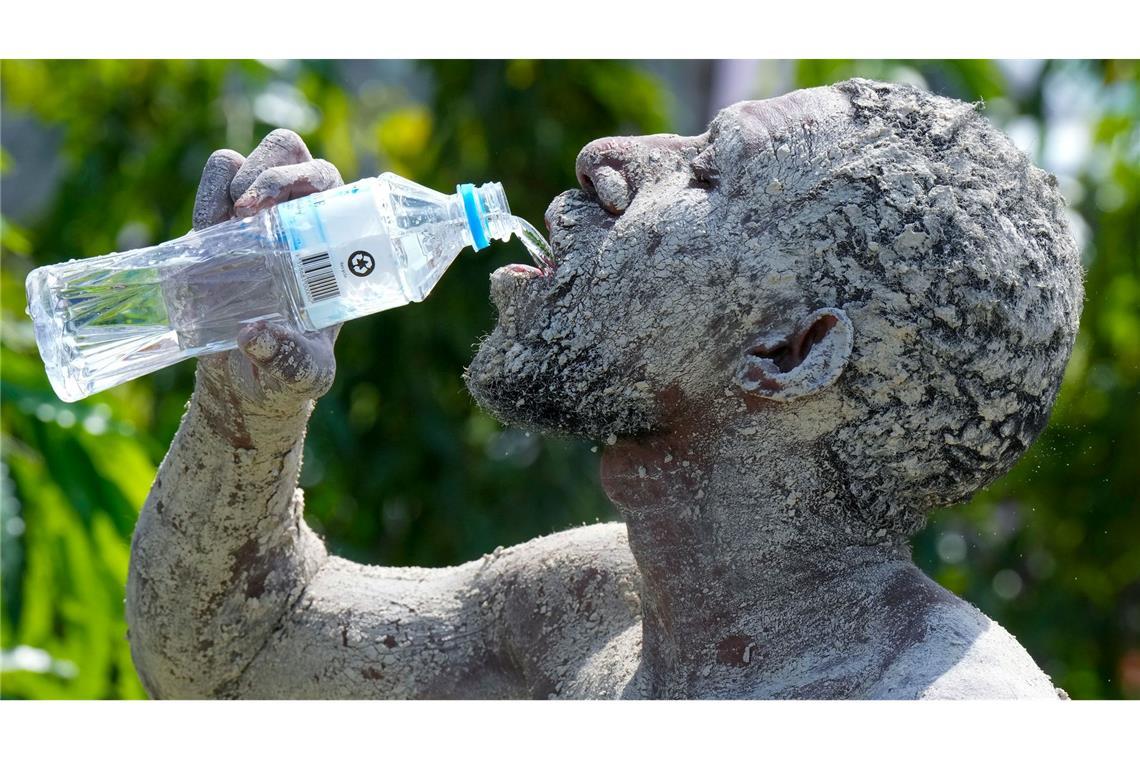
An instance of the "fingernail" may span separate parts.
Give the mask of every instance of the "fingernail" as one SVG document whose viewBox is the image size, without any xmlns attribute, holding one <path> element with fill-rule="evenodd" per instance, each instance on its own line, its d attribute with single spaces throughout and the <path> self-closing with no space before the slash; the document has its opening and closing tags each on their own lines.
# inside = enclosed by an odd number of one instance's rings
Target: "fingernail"
<svg viewBox="0 0 1140 760">
<path fill-rule="evenodd" d="M 269 330 L 263 329 L 253 334 L 242 346 L 242 349 L 252 358 L 258 361 L 266 361 L 272 358 L 276 353 L 278 349 L 278 342 L 275 336 Z"/>
</svg>

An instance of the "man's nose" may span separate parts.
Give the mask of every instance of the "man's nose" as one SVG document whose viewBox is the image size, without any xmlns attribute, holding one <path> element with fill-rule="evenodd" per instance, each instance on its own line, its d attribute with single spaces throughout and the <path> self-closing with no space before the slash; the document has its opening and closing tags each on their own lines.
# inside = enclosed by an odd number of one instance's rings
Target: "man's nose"
<svg viewBox="0 0 1140 760">
<path fill-rule="evenodd" d="M 576 161 L 576 174 L 580 185 L 585 192 L 597 199 L 600 205 L 613 215 L 622 214 L 639 188 L 647 179 L 645 168 L 650 153 L 675 152 L 679 155 L 693 139 L 671 134 L 638 137 L 608 137 L 592 141 L 581 150 Z"/>
</svg>

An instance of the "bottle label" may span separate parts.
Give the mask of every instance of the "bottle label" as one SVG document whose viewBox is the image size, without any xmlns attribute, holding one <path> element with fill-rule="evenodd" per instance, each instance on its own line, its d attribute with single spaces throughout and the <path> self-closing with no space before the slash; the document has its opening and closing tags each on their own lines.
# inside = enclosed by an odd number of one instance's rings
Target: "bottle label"
<svg viewBox="0 0 1140 760">
<path fill-rule="evenodd" d="M 407 302 L 399 271 L 397 256 L 378 208 L 376 195 L 372 189 L 373 180 L 364 180 L 339 188 L 277 205 L 282 229 L 293 255 L 293 265 L 303 302 L 304 317 L 312 330 L 320 328 Z"/>
</svg>

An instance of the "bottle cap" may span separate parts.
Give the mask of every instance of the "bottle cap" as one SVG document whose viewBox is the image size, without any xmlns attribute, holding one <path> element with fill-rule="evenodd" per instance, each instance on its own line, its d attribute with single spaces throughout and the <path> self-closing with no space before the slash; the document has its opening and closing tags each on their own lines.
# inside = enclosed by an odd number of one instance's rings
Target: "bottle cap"
<svg viewBox="0 0 1140 760">
<path fill-rule="evenodd" d="M 473 247 L 476 252 L 489 246 L 488 232 L 486 221 L 486 213 L 481 204 L 473 184 L 467 183 L 457 185 L 457 191 L 462 199 L 467 221 L 473 240 Z"/>
</svg>

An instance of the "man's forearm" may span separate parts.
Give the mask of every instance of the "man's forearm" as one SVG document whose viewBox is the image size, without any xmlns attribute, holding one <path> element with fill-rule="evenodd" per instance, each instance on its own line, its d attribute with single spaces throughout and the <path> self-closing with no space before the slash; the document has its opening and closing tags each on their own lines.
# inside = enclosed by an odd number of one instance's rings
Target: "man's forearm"
<svg viewBox="0 0 1140 760">
<path fill-rule="evenodd" d="M 296 487 L 305 429 L 313 403 L 251 413 L 224 385 L 214 384 L 200 369 L 197 388 L 145 504 L 134 535 L 127 591 L 127 612 L 132 652 L 138 670 L 153 697 L 234 696 L 235 683 L 326 557 L 323 543 L 304 525 L 301 492 Z"/>
</svg>

